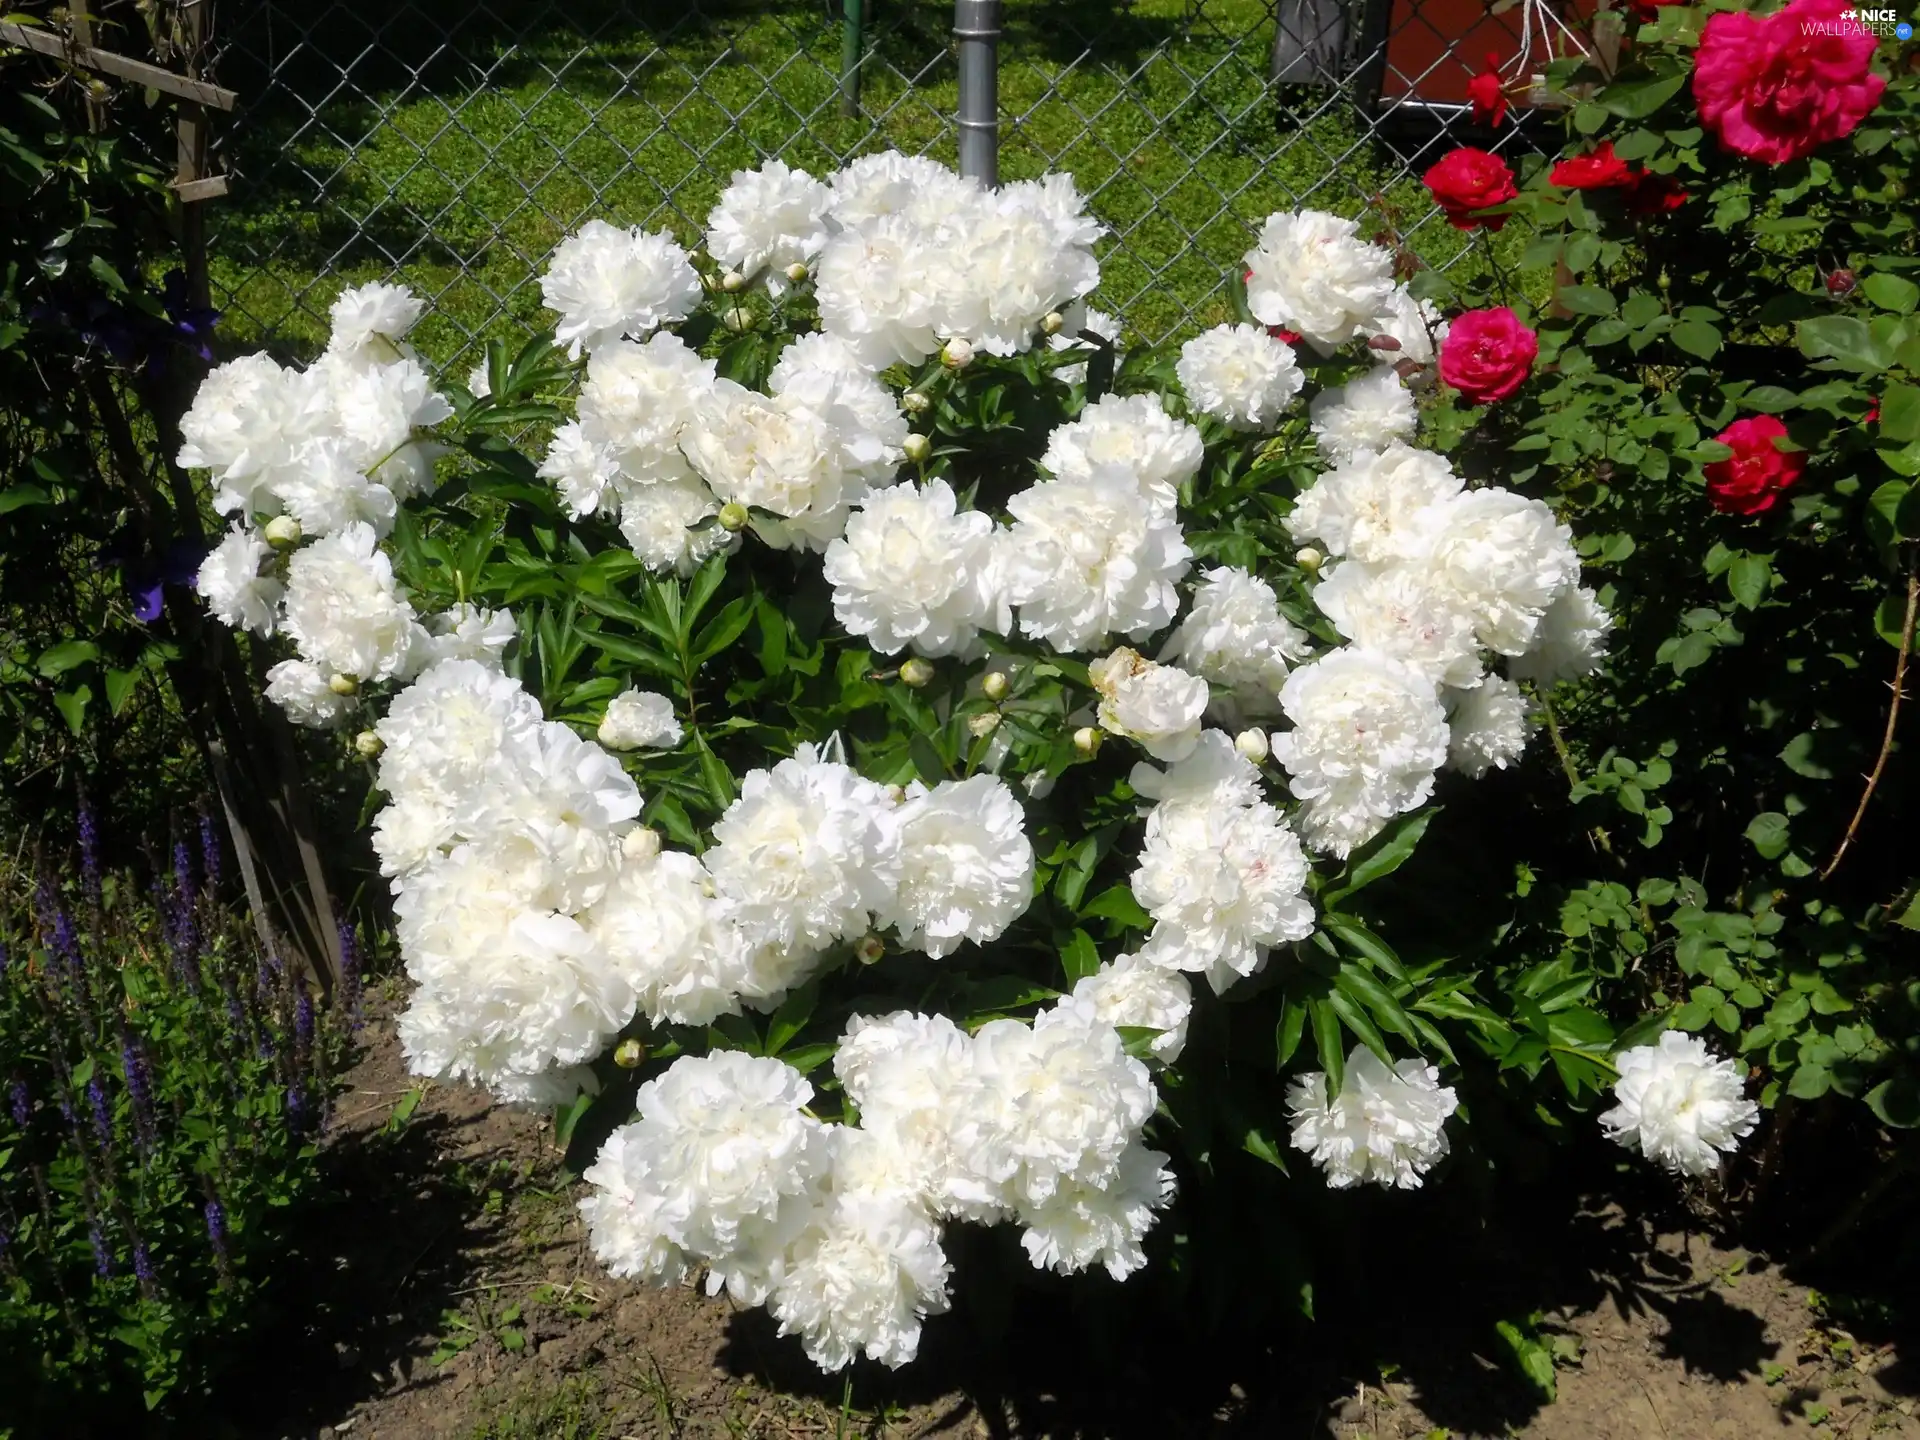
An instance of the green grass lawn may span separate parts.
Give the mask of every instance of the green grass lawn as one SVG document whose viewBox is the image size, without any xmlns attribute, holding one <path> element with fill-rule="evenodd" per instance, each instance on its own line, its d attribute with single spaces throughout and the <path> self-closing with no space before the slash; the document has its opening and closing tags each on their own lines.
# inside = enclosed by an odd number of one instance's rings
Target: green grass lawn
<svg viewBox="0 0 1920 1440">
<path fill-rule="evenodd" d="M 342 285 L 395 275 L 433 299 L 417 342 L 442 364 L 469 363 L 483 340 L 545 323 L 535 278 L 556 241 L 591 216 L 673 230 L 690 244 L 729 173 L 772 153 L 822 174 L 850 155 L 896 146 L 954 161 L 955 68 L 947 41 L 953 6 L 936 0 L 874 0 L 858 118 L 838 113 L 840 30 L 822 2 L 665 9 L 651 0 L 581 0 L 566 7 L 524 6 L 554 23 L 505 34 L 457 0 L 418 0 L 404 30 L 327 11 L 318 41 L 332 56 L 294 53 L 276 89 L 237 77 L 242 94 L 260 97 L 235 138 L 240 177 L 212 239 L 215 296 L 244 340 L 272 332 L 298 351 L 321 343 L 326 306 Z M 1265 0 L 1008 0 L 1001 49 L 1002 177 L 1070 170 L 1107 227 L 1096 306 L 1122 315 L 1134 340 L 1157 344 L 1227 318 L 1224 283 L 1268 212 L 1308 204 L 1358 215 L 1371 208 L 1407 228 L 1430 263 L 1449 262 L 1463 242 L 1430 216 L 1426 194 L 1339 94 L 1297 93 L 1288 114 L 1264 83 L 1272 20 Z"/>
</svg>

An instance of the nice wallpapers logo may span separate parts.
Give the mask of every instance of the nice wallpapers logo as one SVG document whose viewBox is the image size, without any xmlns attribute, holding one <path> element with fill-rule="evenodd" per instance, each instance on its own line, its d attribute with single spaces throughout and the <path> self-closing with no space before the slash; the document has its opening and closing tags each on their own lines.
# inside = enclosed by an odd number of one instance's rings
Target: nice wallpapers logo
<svg viewBox="0 0 1920 1440">
<path fill-rule="evenodd" d="M 1858 28 L 1880 37 L 1890 37 L 1903 41 L 1910 39 L 1913 34 L 1913 25 L 1901 18 L 1895 9 L 1883 9 L 1850 9 L 1841 12 L 1841 23 L 1851 28 Z"/>
</svg>

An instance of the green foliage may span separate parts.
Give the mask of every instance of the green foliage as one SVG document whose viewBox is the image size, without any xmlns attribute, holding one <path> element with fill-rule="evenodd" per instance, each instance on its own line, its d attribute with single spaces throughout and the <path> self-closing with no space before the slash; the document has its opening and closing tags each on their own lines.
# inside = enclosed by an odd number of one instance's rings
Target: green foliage
<svg viewBox="0 0 1920 1440">
<path fill-rule="evenodd" d="M 1615 80 L 1570 69 L 1566 81 L 1597 87 L 1570 118 L 1569 155 L 1607 141 L 1620 157 L 1676 184 L 1685 201 L 1666 215 L 1636 215 L 1623 190 L 1572 192 L 1549 183 L 1550 156 L 1528 162 L 1514 214 L 1534 229 L 1520 272 L 1448 292 L 1467 307 L 1550 291 L 1551 306 L 1514 305 L 1540 333 L 1540 374 L 1522 394 L 1490 411 L 1439 418 L 1463 466 L 1491 471 L 1552 501 L 1579 534 L 1589 574 L 1618 621 L 1605 674 L 1550 698 L 1573 823 L 1501 852 L 1524 873 L 1494 972 L 1506 993 L 1564 937 L 1557 960 L 1592 987 L 1594 1007 L 1622 1025 L 1648 1010 L 1752 1064 L 1766 1104 L 1835 1094 L 1865 1099 L 1883 1124 L 1912 1125 L 1920 1108 L 1920 1017 L 1910 924 L 1917 866 L 1901 822 L 1920 796 L 1907 709 L 1877 769 L 1897 648 L 1911 643 L 1908 599 L 1920 541 L 1919 261 L 1910 188 L 1920 154 L 1920 78 L 1897 66 L 1879 107 L 1850 138 L 1786 166 L 1761 166 L 1723 150 L 1698 124 L 1686 82 L 1703 12 L 1672 6 L 1644 28 Z M 1712 438 L 1740 416 L 1778 416 L 1807 469 L 1768 509 L 1749 517 L 1715 512 L 1704 467 L 1730 453 Z M 1550 815 L 1570 813 L 1539 775 L 1533 800 Z M 1861 777 L 1877 774 L 1863 809 Z"/>
<path fill-rule="evenodd" d="M 252 927 L 222 907 L 205 872 L 181 846 L 171 875 L 100 874 L 90 866 L 63 885 L 9 874 L 0 917 L 0 1262 L 0 1429 L 16 1423 L 21 1434 L 68 1433 L 85 1420 L 124 1423 L 148 1410 L 179 1415 L 201 1402 L 273 1297 L 271 1275 L 285 1258 L 301 1202 L 316 1185 L 315 1144 L 343 1041 L 288 970 L 262 954 Z"/>
</svg>

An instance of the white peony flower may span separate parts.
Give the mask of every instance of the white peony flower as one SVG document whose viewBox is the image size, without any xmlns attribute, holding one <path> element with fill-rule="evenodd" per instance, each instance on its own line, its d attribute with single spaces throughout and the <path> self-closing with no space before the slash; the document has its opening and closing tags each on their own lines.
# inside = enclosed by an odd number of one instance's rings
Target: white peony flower
<svg viewBox="0 0 1920 1440">
<path fill-rule="evenodd" d="M 1704 1176 L 1718 1168 L 1722 1152 L 1731 1154 L 1758 1123 L 1759 1107 L 1745 1096 L 1744 1065 L 1736 1059 L 1716 1059 L 1702 1039 L 1672 1030 L 1662 1033 L 1656 1045 L 1629 1048 L 1614 1057 L 1619 1076 L 1614 1088 L 1616 1105 L 1598 1118 L 1608 1137 L 1679 1175 Z"/>
<path fill-rule="evenodd" d="M 1308 637 L 1281 614 L 1276 596 L 1269 584 L 1236 567 L 1222 567 L 1204 572 L 1187 613 L 1160 656 L 1228 692 L 1210 701 L 1209 712 L 1230 724 L 1279 714 L 1278 692 L 1292 663 L 1310 654 Z"/>
<path fill-rule="evenodd" d="M 1011 629 L 1011 613 L 1004 594 L 998 539 L 991 517 L 980 511 L 957 511 L 954 493 L 944 480 L 934 480 L 919 488 L 905 483 L 867 494 L 848 519 L 844 536 L 828 544 L 822 570 L 833 591 L 834 614 L 850 633 L 864 638 L 878 652 L 892 655 L 909 646 L 924 657 L 973 656 L 981 652 L 980 630 L 1003 634 Z"/>
<path fill-rule="evenodd" d="M 1220 730 L 1204 730 L 1192 754 L 1160 771 L 1144 762 L 1135 765 L 1128 781 L 1137 794 L 1164 805 L 1250 806 L 1262 800 L 1259 775 L 1253 764 L 1240 753 L 1233 739 Z"/>
<path fill-rule="evenodd" d="M 355 522 L 298 550 L 290 560 L 282 628 L 298 647 L 302 656 L 331 675 L 345 675 L 361 681 L 402 678 L 409 673 L 417 638 L 423 634 L 410 605 L 398 592 L 389 558 L 378 549 L 372 528 Z"/>
<path fill-rule="evenodd" d="M 1013 496 L 1006 507 L 1016 520 L 1007 542 L 1010 599 L 1019 609 L 1020 628 L 1061 651 L 1093 650 L 1114 633 L 1141 640 L 1170 623 L 1179 609 L 1176 585 L 1188 571 L 1191 553 L 1170 510 L 1150 503 L 1133 481 L 1101 476 L 1083 480 L 1043 482 Z"/>
<path fill-rule="evenodd" d="M 1291 792 L 1303 803 L 1297 820 L 1304 839 L 1315 848 L 1342 858 L 1378 833 L 1389 819 L 1418 807 L 1430 796 L 1436 771 L 1446 759 L 1450 735 L 1431 680 L 1403 662 L 1348 647 L 1294 670 L 1281 690 L 1281 704 L 1294 729 L 1273 735 L 1272 755 L 1289 772 Z"/>
<path fill-rule="evenodd" d="M 331 423 L 328 392 L 301 372 L 283 368 L 263 352 L 218 365 L 203 380 L 181 422 L 182 446 L 175 460 L 184 469 L 208 469 L 214 476 L 213 508 L 219 513 L 238 516 L 242 520 L 279 513 L 280 503 L 276 484 L 310 438 L 326 433 Z"/>
<path fill-rule="evenodd" d="M 1424 570 L 1431 583 L 1473 618 L 1479 641 L 1502 655 L 1519 656 L 1531 648 L 1547 607 L 1561 592 L 1577 583 L 1581 566 L 1572 546 L 1570 532 L 1544 503 L 1499 488 L 1467 492 L 1438 512 Z"/>
<path fill-rule="evenodd" d="M 1375 319 L 1391 302 L 1396 290 L 1391 252 L 1359 239 L 1357 222 L 1322 212 L 1275 213 L 1266 220 L 1255 248 L 1246 254 L 1248 307 L 1261 324 L 1291 328 L 1324 353 L 1368 332 Z"/>
<path fill-rule="evenodd" d="M 1179 668 L 1148 661 L 1130 648 L 1122 647 L 1088 665 L 1089 682 L 1100 696 L 1098 721 L 1106 731 L 1135 740 L 1155 759 L 1171 762 L 1185 758 L 1198 744 L 1202 718 L 1209 701 L 1207 682 Z"/>
<path fill-rule="evenodd" d="M 768 378 L 768 392 L 776 398 L 790 399 L 828 420 L 840 438 L 844 467 L 870 486 L 886 484 L 899 468 L 908 434 L 907 422 L 893 394 L 859 358 L 852 344 L 837 336 L 816 333 L 800 336 L 781 353 Z"/>
<path fill-rule="evenodd" d="M 793 544 L 822 551 L 844 528 L 847 508 L 867 490 L 865 482 L 847 467 L 841 434 L 826 418 L 796 400 L 769 398 L 722 379 L 702 402 L 681 437 L 682 450 L 719 499 L 772 513 L 785 523 L 757 526 L 763 538 L 782 549 Z"/>
<path fill-rule="evenodd" d="M 1431 543 L 1431 529 L 1437 509 L 1460 495 L 1463 484 L 1442 456 L 1396 443 L 1379 452 L 1363 451 L 1325 473 L 1299 497 L 1285 524 L 1296 541 L 1319 540 L 1330 554 L 1380 565 L 1422 557 Z"/>
<path fill-rule="evenodd" d="M 1193 409 L 1221 420 L 1238 431 L 1271 431 L 1305 381 L 1290 347 L 1257 326 L 1242 324 L 1218 326 L 1184 343 L 1175 371 Z"/>
<path fill-rule="evenodd" d="M 940 1230 L 912 1196 L 864 1191 L 840 1194 L 836 1172 L 835 1193 L 796 1240 L 767 1306 L 780 1325 L 780 1335 L 799 1334 L 808 1357 L 825 1372 L 841 1371 L 860 1354 L 896 1369 L 917 1357 L 923 1318 L 947 1311 L 950 1268 L 940 1242 Z M 841 1131 L 842 1149 L 872 1144 L 872 1137 Z"/>
<path fill-rule="evenodd" d="M 598 731 L 598 738 L 602 744 L 613 750 L 670 749 L 680 744 L 683 733 L 671 700 L 662 694 L 630 688 L 610 699 Z"/>
<path fill-rule="evenodd" d="M 707 876 L 697 857 L 680 852 L 662 852 L 649 856 L 625 858 L 612 885 L 584 916 L 582 922 L 634 989 L 639 1010 L 651 1024 L 707 1025 L 723 1015 L 739 1013 L 742 997 L 757 998 L 761 988 L 751 952 L 725 914 L 725 907 L 708 893 Z"/>
<path fill-rule="evenodd" d="M 854 229 L 885 216 L 908 213 L 931 202 L 957 210 L 976 202 L 980 188 L 975 181 L 964 179 L 932 159 L 891 151 L 855 158 L 829 179 L 831 195 L 827 214 L 831 223 L 842 229 Z"/>
<path fill-rule="evenodd" d="M 228 626 L 246 629 L 265 638 L 274 632 L 284 587 L 274 573 L 262 574 L 262 567 L 272 561 L 273 550 L 256 530 L 235 525 L 202 561 L 194 582 L 196 592 L 205 600 L 211 613 Z"/>
<path fill-rule="evenodd" d="M 988 1021 L 973 1036 L 973 1072 L 979 1084 L 956 1124 L 954 1196 L 963 1200 L 969 1194 L 1027 1212 L 1047 1204 L 1065 1187 L 1105 1188 L 1116 1180 L 1121 1162 L 1155 1108 L 1156 1095 L 1144 1063 L 1128 1056 L 1115 1029 L 1076 1005 L 1042 1012 L 1030 1025 L 1011 1019 Z"/>
<path fill-rule="evenodd" d="M 1322 456 L 1341 464 L 1353 462 L 1362 451 L 1380 452 L 1396 442 L 1410 441 L 1418 428 L 1418 415 L 1413 396 L 1391 365 L 1381 365 L 1348 381 L 1345 385 L 1324 390 L 1309 404 L 1310 428 Z"/>
<path fill-rule="evenodd" d="M 937 959 L 949 955 L 964 941 L 985 944 L 999 937 L 1027 908 L 1032 899 L 1035 861 L 1020 805 L 1009 787 L 995 775 L 979 774 L 960 781 L 944 781 L 929 791 L 916 780 L 893 819 L 899 834 L 899 879 L 885 920 L 898 928 L 903 944 Z"/>
<path fill-rule="evenodd" d="M 620 526 L 622 535 L 637 557 L 649 568 L 657 572 L 671 571 L 686 578 L 714 554 L 733 551 L 739 545 L 739 538 L 714 521 L 722 507 L 703 481 L 694 476 L 628 488 L 615 481 L 622 494 Z"/>
<path fill-rule="evenodd" d="M 932 1209 L 945 1215 L 967 1212 L 971 1203 L 953 1195 L 955 1136 L 971 1112 L 975 1083 L 972 1040 L 947 1017 L 902 1012 L 879 1018 L 851 1017 L 832 1063 L 847 1096 L 859 1108 L 861 1127 L 886 1146 L 889 1167 L 902 1185 L 926 1197 Z M 980 1216 L 998 1206 L 998 1195 L 984 1196 L 968 1192 L 985 1207 Z"/>
<path fill-rule="evenodd" d="M 376 282 L 343 291 L 330 308 L 331 330 L 327 351 L 373 364 L 401 358 L 399 344 L 418 321 L 424 309 L 424 302 L 403 286 Z"/>
<path fill-rule="evenodd" d="M 563 423 L 554 429 L 536 474 L 551 482 L 574 520 L 599 512 L 618 514 L 620 493 L 612 486 L 619 468 L 611 449 L 588 438 L 584 424 L 577 420 Z"/>
<path fill-rule="evenodd" d="M 1404 661 L 1438 685 L 1471 686 L 1482 671 L 1473 617 L 1452 596 L 1429 583 L 1427 569 L 1416 565 L 1378 567 L 1348 559 L 1328 570 L 1313 592 L 1314 602 L 1341 634 L 1359 648 Z"/>
<path fill-rule="evenodd" d="M 1531 646 L 1507 666 L 1512 677 L 1545 688 L 1564 680 L 1580 679 L 1595 672 L 1602 662 L 1613 620 L 1590 589 L 1569 584 L 1548 605 L 1535 631 Z"/>
<path fill-rule="evenodd" d="M 1139 864 L 1129 882 L 1135 896 L 1156 922 L 1140 957 L 1163 969 L 1203 973 L 1217 994 L 1264 967 L 1270 947 L 1307 938 L 1316 927 L 1312 905 L 1305 894 L 1309 866 L 1300 844 L 1278 809 L 1265 803 L 1161 803 L 1149 814 Z"/>
<path fill-rule="evenodd" d="M 539 704 L 511 677 L 480 661 L 457 657 L 433 665 L 395 696 L 374 730 L 383 743 L 375 783 L 394 799 L 422 795 L 459 817 L 459 832 L 468 839 L 481 833 L 493 793 L 501 780 L 501 763 L 511 737 L 532 732 L 543 722 Z"/>
<path fill-rule="evenodd" d="M 884 788 L 839 763 L 820 758 L 814 747 L 804 745 L 794 757 L 744 777 L 740 794 L 713 827 L 715 844 L 702 856 L 720 895 L 731 903 L 735 917 L 754 940 L 818 950 L 866 932 L 873 914 L 889 910 L 900 875 L 900 840 L 893 803 Z"/>
<path fill-rule="evenodd" d="M 1478 780 L 1491 768 L 1504 769 L 1519 759 L 1527 743 L 1529 728 L 1527 702 L 1517 683 L 1503 676 L 1488 674 L 1472 687 L 1446 692 L 1451 703 L 1449 719 L 1450 739 L 1448 767 Z"/>
<path fill-rule="evenodd" d="M 1084 214 L 1084 206 L 1068 175 L 1050 175 L 1043 180 L 1011 183 L 996 192 L 982 192 L 971 208 L 962 238 L 965 262 L 941 269 L 941 312 L 935 323 L 940 334 L 967 340 L 976 348 L 998 356 L 1022 353 L 1033 345 L 1044 317 L 1095 289 L 1100 274 L 1091 247 L 1101 228 Z"/>
<path fill-rule="evenodd" d="M 1408 359 L 1421 367 L 1432 367 L 1440 344 L 1445 338 L 1449 327 L 1437 305 L 1429 300 L 1417 300 L 1405 286 L 1396 285 L 1390 299 L 1364 330 L 1369 337 L 1388 336 L 1399 342 L 1399 350 L 1379 352 L 1388 364 Z"/>
<path fill-rule="evenodd" d="M 736 171 L 707 219 L 706 250 L 717 262 L 752 279 L 764 273 L 768 292 L 776 298 L 784 293 L 788 283 L 784 272 L 790 265 L 811 263 L 828 242 L 826 215 L 830 197 L 828 187 L 804 171 L 797 170 L 774 158 L 755 170 Z"/>
<path fill-rule="evenodd" d="M 922 228 L 908 214 L 884 215 L 834 237 L 821 255 L 816 274 L 816 291 L 823 331 L 846 341 L 865 362 L 877 368 L 895 364 L 918 365 L 940 348 L 941 292 L 951 284 L 945 273 L 953 268 L 952 258 L 941 249 L 941 237 Z"/>
<path fill-rule="evenodd" d="M 613 461 L 622 489 L 690 477 L 692 472 L 679 449 L 680 437 L 704 397 L 713 391 L 717 362 L 703 358 L 676 334 L 661 332 L 642 343 L 616 340 L 593 353 L 579 398 L 578 413 L 582 436 Z"/>
<path fill-rule="evenodd" d="M 502 667 L 504 651 L 518 636 L 518 624 L 512 613 L 506 610 L 493 611 L 469 602 L 458 602 L 449 610 L 427 617 L 427 635 L 420 641 L 422 652 L 419 668 L 423 670 L 450 660 L 472 660 L 498 672 Z"/>
<path fill-rule="evenodd" d="M 740 1303 L 761 1304 L 783 1274 L 785 1245 L 798 1236 L 833 1160 L 829 1129 L 802 1112 L 814 1092 L 800 1074 L 777 1060 L 725 1051 L 681 1059 L 638 1090 L 638 1120 L 616 1130 L 586 1178 L 596 1191 L 582 1206 L 594 1252 L 619 1273 L 662 1282 L 684 1268 L 681 1255 L 712 1266 L 708 1288 L 716 1292 L 723 1283 Z"/>
<path fill-rule="evenodd" d="M 276 664 L 267 671 L 265 695 L 283 710 L 293 723 L 312 728 L 329 728 L 341 722 L 354 706 L 352 696 L 342 696 L 331 688 L 328 676 L 310 662 L 300 659 L 289 659 Z"/>
<path fill-rule="evenodd" d="M 1137 1142 L 1123 1152 L 1113 1178 L 1102 1186 L 1062 1183 L 1045 1203 L 1021 1208 L 1019 1219 L 1026 1225 L 1021 1241 L 1034 1267 L 1071 1275 L 1099 1263 L 1115 1281 L 1124 1280 L 1147 1263 L 1142 1240 L 1157 1218 L 1154 1213 L 1171 1203 L 1176 1187 L 1166 1156 Z"/>
<path fill-rule="evenodd" d="M 1196 428 L 1168 414 L 1156 395 L 1107 396 L 1087 406 L 1079 418 L 1053 429 L 1039 464 L 1060 481 L 1081 481 L 1108 478 L 1134 483 L 1154 505 L 1170 508 L 1178 502 L 1180 488 L 1198 473 L 1203 457 L 1203 444 Z"/>
<path fill-rule="evenodd" d="M 1150 1045 L 1153 1057 L 1165 1065 L 1175 1064 L 1184 1048 L 1193 1004 L 1191 986 L 1183 974 L 1155 964 L 1139 954 L 1123 954 L 1078 981 L 1068 1002 L 1089 1005 L 1095 1018 L 1115 1027 L 1138 1027 L 1159 1030 Z"/>
<path fill-rule="evenodd" d="M 1390 1069 L 1367 1047 L 1356 1046 L 1346 1060 L 1344 1083 L 1338 1096 L 1328 1099 L 1326 1074 L 1314 1071 L 1294 1079 L 1288 1091 L 1293 1147 L 1309 1154 L 1334 1189 L 1368 1182 L 1405 1189 L 1418 1188 L 1425 1173 L 1449 1152 L 1444 1123 L 1459 1106 L 1454 1090 L 1438 1085 L 1438 1070 L 1418 1059 L 1402 1060 Z"/>
<path fill-rule="evenodd" d="M 600 1081 L 589 1066 L 576 1065 L 557 1067 L 533 1073 L 503 1072 L 491 1079 L 488 1089 L 497 1104 L 537 1111 L 550 1111 L 556 1107 L 569 1104 L 582 1094 L 598 1095 Z"/>
<path fill-rule="evenodd" d="M 629 335 L 643 336 L 663 325 L 686 318 L 702 298 L 701 285 L 685 251 L 667 234 L 620 228 L 596 218 L 560 244 L 540 282 L 545 306 L 560 315 L 555 337 L 575 359 Z"/>
</svg>

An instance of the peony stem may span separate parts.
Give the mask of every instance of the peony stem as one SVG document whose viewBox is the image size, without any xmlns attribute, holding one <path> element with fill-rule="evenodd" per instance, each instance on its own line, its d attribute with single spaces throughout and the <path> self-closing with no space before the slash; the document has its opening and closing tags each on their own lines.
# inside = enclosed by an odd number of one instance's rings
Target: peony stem
<svg viewBox="0 0 1920 1440">
<path fill-rule="evenodd" d="M 1916 624 L 1916 612 L 1920 610 L 1920 573 L 1915 556 L 1909 555 L 1907 597 L 1898 654 L 1892 684 L 1892 695 L 1881 747 L 1852 818 L 1836 850 L 1818 878 L 1823 882 L 1832 876 L 1842 862 L 1862 823 L 1893 746 L 1904 690 L 1905 677 L 1911 653 Z"/>
</svg>

